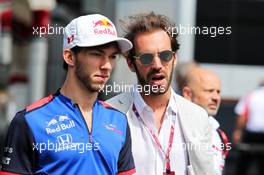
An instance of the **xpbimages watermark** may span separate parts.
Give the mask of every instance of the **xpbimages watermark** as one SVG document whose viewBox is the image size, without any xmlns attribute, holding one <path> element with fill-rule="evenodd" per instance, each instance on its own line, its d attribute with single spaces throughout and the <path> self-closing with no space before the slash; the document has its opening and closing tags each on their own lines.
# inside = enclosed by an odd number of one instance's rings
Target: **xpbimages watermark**
<svg viewBox="0 0 264 175">
<path fill-rule="evenodd" d="M 56 23 L 55 26 L 53 26 L 49 24 L 47 26 L 39 27 L 32 27 L 33 33 L 31 34 L 36 35 L 40 36 L 38 37 L 43 37 L 47 35 L 61 35 L 61 34 L 63 35 L 65 31 L 65 28 L 61 26 L 58 26 Z"/>
<path fill-rule="evenodd" d="M 72 34 L 72 35 L 76 35 L 78 33 L 79 35 L 81 31 L 77 31 L 76 28 L 68 28 L 68 29 L 62 26 L 59 26 L 56 24 L 53 26 L 49 24 L 47 26 L 37 27 L 32 27 L 33 33 L 31 34 L 36 35 L 38 35 L 40 37 L 44 37 L 48 35 L 62 35 L 66 32 Z"/>
<path fill-rule="evenodd" d="M 181 25 L 177 26 L 166 28 L 166 31 L 172 35 L 178 35 L 176 34 L 183 35 L 205 35 L 209 36 L 213 38 L 222 35 L 231 35 L 232 31 L 232 27 L 230 26 L 225 27 L 223 26 L 209 26 L 211 27 L 205 26 L 186 26 L 179 24 Z"/>
<path fill-rule="evenodd" d="M 119 84 L 115 82 L 112 83 L 114 84 L 110 84 L 103 86 L 101 86 L 99 91 L 105 93 L 107 96 L 109 93 L 113 93 L 130 92 L 135 92 L 135 91 L 140 93 L 144 93 L 145 95 L 149 95 L 152 93 L 164 93 L 166 90 L 165 85 L 142 85 L 138 84 L 136 85 L 130 84 L 126 84 L 122 82 L 123 83 Z"/>
<path fill-rule="evenodd" d="M 59 138 L 60 140 L 59 142 L 53 142 L 49 140 L 47 142 L 39 143 L 33 143 L 33 150 L 35 150 L 39 152 L 40 153 L 42 153 L 46 151 L 60 152 L 63 151 L 76 151 L 79 153 L 83 153 L 86 151 L 93 151 L 91 150 L 98 151 L 100 148 L 100 146 L 98 142 L 90 143 L 91 142 L 86 143 L 80 142 L 71 142 L 71 138 L 65 137 L 66 140 L 62 140 L 64 138 Z"/>
<path fill-rule="evenodd" d="M 182 35 L 204 35 L 209 36 L 213 38 L 217 37 L 221 35 L 231 35 L 232 33 L 232 27 L 230 26 L 187 26 L 179 24 L 181 25 L 177 26 L 166 28 L 166 31 L 171 34 L 173 35 L 177 34 Z M 32 34 L 40 37 L 44 37 L 48 35 L 63 35 L 66 29 L 62 26 L 57 25 L 59 24 L 52 25 L 48 24 L 47 26 L 37 27 L 32 27 Z M 74 34 L 75 34 L 78 32 L 74 29 L 70 29 L 69 33 Z"/>
</svg>

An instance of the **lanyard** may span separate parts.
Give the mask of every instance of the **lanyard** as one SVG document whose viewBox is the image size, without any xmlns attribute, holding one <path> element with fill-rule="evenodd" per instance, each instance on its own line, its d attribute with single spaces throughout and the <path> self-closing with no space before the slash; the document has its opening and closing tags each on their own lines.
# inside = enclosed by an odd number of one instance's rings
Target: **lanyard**
<svg viewBox="0 0 264 175">
<path fill-rule="evenodd" d="M 228 154 L 229 150 L 227 150 L 228 141 L 228 137 L 226 136 L 225 132 L 220 129 L 217 129 L 217 133 L 218 132 L 220 136 L 223 141 L 224 145 L 224 151 L 223 149 L 222 153 L 225 158 Z"/>
<path fill-rule="evenodd" d="M 171 126 L 170 133 L 170 135 L 168 145 L 167 153 L 163 150 L 160 142 L 158 138 L 155 134 L 153 130 L 149 127 L 146 124 L 140 116 L 133 102 L 133 106 L 132 109 L 134 113 L 138 119 L 138 120 L 142 122 L 142 123 L 147 129 L 151 135 L 153 140 L 158 147 L 160 152 L 164 155 L 165 155 L 166 163 L 166 174 L 170 174 L 171 170 L 170 165 L 170 154 L 172 146 L 174 134 L 174 127 L 175 123 L 173 122 Z M 176 113 L 172 112 L 174 117 L 175 115 L 176 117 Z"/>
</svg>

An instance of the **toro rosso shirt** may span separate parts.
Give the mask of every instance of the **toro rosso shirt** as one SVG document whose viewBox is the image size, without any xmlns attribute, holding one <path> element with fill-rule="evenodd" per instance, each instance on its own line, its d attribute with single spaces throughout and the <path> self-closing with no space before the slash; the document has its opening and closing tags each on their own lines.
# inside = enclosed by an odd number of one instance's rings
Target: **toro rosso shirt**
<svg viewBox="0 0 264 175">
<path fill-rule="evenodd" d="M 6 140 L 4 151 L 4 156 L 2 159 L 2 174 L 39 174 L 43 175 L 47 174 L 62 175 L 66 174 L 73 175 L 129 175 L 135 172 L 133 159 L 131 151 L 131 142 L 129 126 L 125 115 L 118 111 L 106 106 L 103 102 L 96 101 L 93 106 L 92 113 L 92 129 L 90 134 L 83 117 L 77 104 L 75 104 L 68 98 L 58 92 L 54 95 L 51 95 L 39 101 L 22 111 L 17 113 L 10 126 Z"/>
</svg>

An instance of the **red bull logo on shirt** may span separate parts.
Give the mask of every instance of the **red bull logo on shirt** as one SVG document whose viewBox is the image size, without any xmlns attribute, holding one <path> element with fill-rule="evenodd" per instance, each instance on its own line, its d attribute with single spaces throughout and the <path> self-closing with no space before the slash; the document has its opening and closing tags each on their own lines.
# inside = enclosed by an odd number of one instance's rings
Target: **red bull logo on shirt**
<svg viewBox="0 0 264 175">
<path fill-rule="evenodd" d="M 93 22 L 94 34 L 98 35 L 105 34 L 116 35 L 116 32 L 113 26 L 109 21 L 108 19 L 104 18 L 101 19 Z"/>
<path fill-rule="evenodd" d="M 49 134 L 56 133 L 64 130 L 69 129 L 76 127 L 75 122 L 68 117 L 70 116 L 64 115 L 58 115 L 56 116 L 49 121 L 47 122 L 46 133 Z"/>
</svg>

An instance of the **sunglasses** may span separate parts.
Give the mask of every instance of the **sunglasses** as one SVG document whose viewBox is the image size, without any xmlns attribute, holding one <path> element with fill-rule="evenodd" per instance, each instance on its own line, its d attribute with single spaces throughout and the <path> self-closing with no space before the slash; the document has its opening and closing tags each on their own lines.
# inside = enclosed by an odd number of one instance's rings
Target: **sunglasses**
<svg viewBox="0 0 264 175">
<path fill-rule="evenodd" d="M 139 59 L 142 65 L 148 66 L 148 65 L 152 64 L 154 58 L 156 54 L 154 53 L 143 53 L 137 56 L 132 56 L 136 59 Z M 175 52 L 169 50 L 166 50 L 162 51 L 157 53 L 157 54 L 159 58 L 163 61 L 168 62 L 172 59 L 173 55 Z"/>
</svg>

